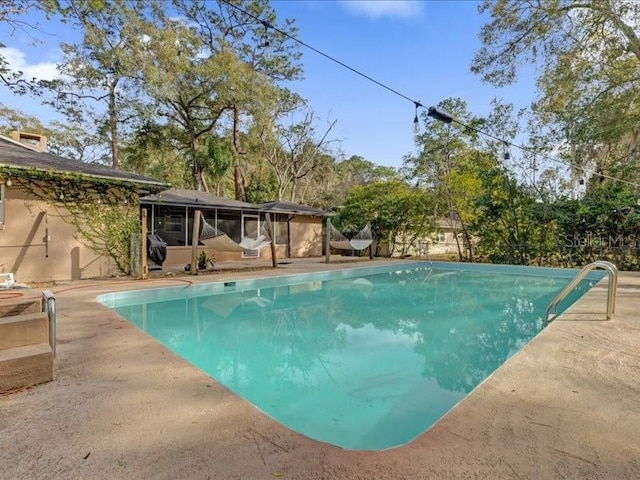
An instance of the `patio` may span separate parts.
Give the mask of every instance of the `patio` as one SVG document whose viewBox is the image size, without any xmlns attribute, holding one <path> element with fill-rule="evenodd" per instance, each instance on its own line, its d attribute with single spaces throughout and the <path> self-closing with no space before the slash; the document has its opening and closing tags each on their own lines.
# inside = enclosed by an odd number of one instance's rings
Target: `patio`
<svg viewBox="0 0 640 480">
<path fill-rule="evenodd" d="M 604 321 L 606 282 L 601 282 L 477 388 L 427 432 L 408 445 L 381 452 L 353 452 L 316 442 L 283 427 L 95 301 L 97 295 L 106 292 L 295 273 L 371 265 L 367 262 L 322 263 L 322 259 L 297 259 L 274 269 L 228 271 L 194 277 L 160 274 L 145 282 L 113 279 L 70 282 L 53 287 L 58 308 L 58 346 L 54 381 L 0 397 L 0 462 L 6 479 L 179 479 L 388 479 L 545 478 L 640 479 L 640 321 L 638 317 L 640 274 L 620 272 L 616 313 L 611 321 Z M 25 295 L 40 295 L 40 289 L 31 289 Z"/>
</svg>

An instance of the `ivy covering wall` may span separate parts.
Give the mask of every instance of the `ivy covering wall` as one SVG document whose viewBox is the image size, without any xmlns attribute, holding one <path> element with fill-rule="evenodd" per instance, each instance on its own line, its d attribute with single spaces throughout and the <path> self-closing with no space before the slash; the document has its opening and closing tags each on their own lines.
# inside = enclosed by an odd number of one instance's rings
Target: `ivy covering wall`
<svg viewBox="0 0 640 480">
<path fill-rule="evenodd" d="M 76 228 L 77 240 L 97 254 L 111 259 L 120 272 L 128 275 L 131 270 L 130 239 L 132 234 L 139 233 L 141 229 L 139 207 L 138 185 L 129 182 L 88 176 L 83 174 L 26 169 L 4 166 L 0 166 L 0 177 L 11 179 L 12 189 L 19 189 L 35 200 L 45 202 L 53 207 L 54 212 L 48 212 Z"/>
</svg>

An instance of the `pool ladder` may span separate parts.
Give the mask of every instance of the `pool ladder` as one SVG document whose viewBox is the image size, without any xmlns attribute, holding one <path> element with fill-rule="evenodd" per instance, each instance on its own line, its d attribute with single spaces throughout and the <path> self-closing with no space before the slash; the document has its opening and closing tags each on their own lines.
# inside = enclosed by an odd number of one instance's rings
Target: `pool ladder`
<svg viewBox="0 0 640 480">
<path fill-rule="evenodd" d="M 573 291 L 580 281 L 584 279 L 592 270 L 599 269 L 605 270 L 608 275 L 608 282 L 607 305 L 606 319 L 609 320 L 615 311 L 615 303 L 617 292 L 618 271 L 615 265 L 609 261 L 599 260 L 585 266 L 578 274 L 552 301 L 547 307 L 545 313 L 545 321 L 549 322 L 557 317 L 557 309 L 559 304 L 567 295 Z"/>
</svg>

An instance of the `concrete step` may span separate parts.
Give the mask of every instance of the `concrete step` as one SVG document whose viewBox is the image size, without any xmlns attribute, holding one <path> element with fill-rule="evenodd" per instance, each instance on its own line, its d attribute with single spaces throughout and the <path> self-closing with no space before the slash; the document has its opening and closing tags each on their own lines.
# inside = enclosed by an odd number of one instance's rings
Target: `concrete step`
<svg viewBox="0 0 640 480">
<path fill-rule="evenodd" d="M 5 317 L 25 314 L 30 313 L 36 313 L 42 311 L 42 301 L 39 299 L 30 298 L 32 299 L 25 299 L 3 303 L 0 303 L 0 318 Z"/>
<path fill-rule="evenodd" d="M 39 312 L 5 317 L 0 317 L 0 350 L 42 343 L 47 343 L 49 339 L 49 324 L 48 317 L 46 313 Z"/>
<path fill-rule="evenodd" d="M 4 350 L 0 350 L 0 393 L 16 389 L 35 385 L 53 380 L 53 365 L 54 359 L 52 349 L 48 343 L 40 343 L 40 344 L 18 347 Z"/>
</svg>

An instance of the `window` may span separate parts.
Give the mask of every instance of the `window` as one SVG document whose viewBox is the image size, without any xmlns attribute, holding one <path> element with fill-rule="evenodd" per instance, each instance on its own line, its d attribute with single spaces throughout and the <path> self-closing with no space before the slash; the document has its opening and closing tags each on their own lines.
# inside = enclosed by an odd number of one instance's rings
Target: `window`
<svg viewBox="0 0 640 480">
<path fill-rule="evenodd" d="M 257 239 L 260 234 L 260 221 L 258 215 L 243 214 L 243 238 Z"/>
<path fill-rule="evenodd" d="M 5 187 L 4 183 L 0 185 L 0 224 L 4 225 L 5 221 L 5 217 L 4 213 L 5 209 L 5 205 L 4 201 L 5 197 Z"/>
<path fill-rule="evenodd" d="M 442 230 L 438 230 L 437 235 L 437 242 L 440 243 L 444 243 L 445 241 L 445 232 Z"/>
<path fill-rule="evenodd" d="M 183 232 L 184 221 L 183 223 L 184 218 L 180 215 L 167 215 L 164 219 L 164 223 L 165 231 L 170 232 Z"/>
<path fill-rule="evenodd" d="M 161 205 L 156 207 L 154 219 L 155 223 L 155 233 L 160 236 L 163 240 L 167 242 L 168 246 L 183 246 L 186 242 L 186 209 L 179 207 L 170 207 Z"/>
<path fill-rule="evenodd" d="M 242 231 L 241 232 L 242 226 L 240 212 L 224 212 L 218 211 L 218 219 L 217 228 L 228 235 L 232 240 L 238 243 L 241 241 Z"/>
<path fill-rule="evenodd" d="M 289 245 L 289 234 L 288 215 L 282 214 L 277 214 L 277 221 L 275 226 L 276 234 L 276 244 L 283 245 Z"/>
</svg>

